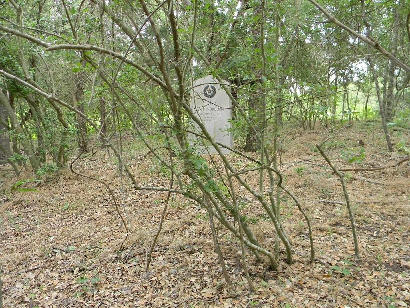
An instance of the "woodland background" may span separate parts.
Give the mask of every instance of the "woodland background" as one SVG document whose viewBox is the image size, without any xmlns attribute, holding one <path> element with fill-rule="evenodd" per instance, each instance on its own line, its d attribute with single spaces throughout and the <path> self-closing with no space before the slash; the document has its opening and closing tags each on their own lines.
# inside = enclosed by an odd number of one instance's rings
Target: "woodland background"
<svg viewBox="0 0 410 308">
<path fill-rule="evenodd" d="M 238 307 L 366 306 L 407 307 L 409 302 L 408 200 L 410 107 L 409 91 L 410 69 L 409 65 L 410 15 L 407 1 L 303 1 L 201 0 L 127 1 L 7 0 L 0 3 L 0 108 L 1 212 L 0 307 L 92 307 L 205 306 Z M 223 155 L 223 146 L 214 142 L 190 107 L 193 80 L 208 75 L 231 83 L 226 89 L 233 104 L 232 132 L 236 143 L 230 155 Z M 215 148 L 217 155 L 199 155 L 187 137 L 194 122 L 202 129 L 197 140 Z"/>
</svg>

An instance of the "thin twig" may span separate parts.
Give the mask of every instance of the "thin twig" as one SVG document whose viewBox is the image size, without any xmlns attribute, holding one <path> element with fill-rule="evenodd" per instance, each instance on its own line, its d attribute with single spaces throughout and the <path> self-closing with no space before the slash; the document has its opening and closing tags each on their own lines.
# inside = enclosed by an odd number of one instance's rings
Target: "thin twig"
<svg viewBox="0 0 410 308">
<path fill-rule="evenodd" d="M 213 212 L 208 210 L 210 227 L 211 229 L 213 239 L 215 250 L 218 256 L 218 260 L 220 264 L 223 274 L 225 280 L 229 289 L 231 290 L 232 288 L 232 282 L 228 273 L 226 267 L 225 261 L 219 244 L 215 227 L 213 217 Z"/>
<path fill-rule="evenodd" d="M 369 179 L 364 177 L 358 176 L 352 176 L 352 179 L 359 180 L 367 182 L 378 185 L 386 185 L 386 184 L 382 182 Z"/>
<path fill-rule="evenodd" d="M 351 224 L 352 231 L 354 243 L 355 254 L 359 259 L 359 250 L 357 237 L 356 233 L 356 229 L 354 216 L 351 207 L 348 193 L 346 187 L 343 174 L 340 173 L 336 167 L 332 164 L 330 160 L 327 156 L 322 149 L 320 145 L 316 145 L 316 147 L 319 151 L 322 156 L 334 172 L 339 178 L 342 186 L 347 208 L 348 209 L 349 217 Z"/>
<path fill-rule="evenodd" d="M 123 245 L 126 240 L 128 237 L 130 232 L 125 220 L 121 212 L 120 211 L 118 203 L 113 191 L 110 186 L 106 182 L 96 178 L 87 175 L 81 174 L 75 171 L 74 170 L 74 163 L 80 158 L 83 153 L 84 152 L 80 152 L 76 158 L 71 162 L 70 167 L 71 172 L 79 176 L 93 180 L 104 185 L 106 188 L 111 197 L 116 211 L 120 218 L 122 222 L 126 232 L 126 236 L 122 242 L 120 246 L 120 250 L 122 250 Z"/>
<path fill-rule="evenodd" d="M 162 229 L 163 223 L 165 219 L 167 212 L 168 207 L 171 194 L 171 190 L 173 186 L 174 180 L 174 173 L 172 169 L 171 171 L 171 177 L 169 186 L 170 190 L 168 192 L 165 202 L 163 210 L 161 214 L 161 216 L 159 224 L 158 229 L 154 237 L 153 241 L 147 254 L 146 265 L 146 271 L 148 272 L 149 268 L 152 258 L 152 253 L 154 249 L 158 239 L 160 233 Z"/>
<path fill-rule="evenodd" d="M 228 181 L 232 196 L 233 201 L 235 206 L 236 213 L 236 217 L 234 217 L 238 220 L 238 224 L 240 239 L 241 252 L 242 262 L 244 269 L 249 288 L 250 292 L 254 292 L 255 288 L 249 273 L 249 270 L 246 261 L 246 254 L 244 242 L 243 237 L 243 230 L 242 226 L 241 221 L 238 204 L 235 192 L 233 186 L 231 175 L 229 175 L 229 171 L 226 167 L 226 172 L 228 175 Z M 277 266 L 276 260 L 272 258 L 271 259 L 271 264 L 276 270 Z"/>
<path fill-rule="evenodd" d="M 371 168 L 351 168 L 339 169 L 339 171 L 350 171 L 354 172 L 369 171 L 376 171 L 385 169 L 392 168 L 396 167 L 409 160 L 409 157 L 406 157 L 395 164 L 390 166 L 379 167 Z"/>
</svg>

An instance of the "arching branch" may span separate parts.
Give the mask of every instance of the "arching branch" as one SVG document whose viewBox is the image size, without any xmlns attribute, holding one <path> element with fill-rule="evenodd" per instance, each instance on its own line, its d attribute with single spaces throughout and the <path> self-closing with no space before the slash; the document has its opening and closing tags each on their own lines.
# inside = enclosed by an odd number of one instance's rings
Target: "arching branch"
<svg viewBox="0 0 410 308">
<path fill-rule="evenodd" d="M 362 35 L 341 22 L 335 17 L 327 10 L 314 0 L 307 0 L 310 2 L 322 12 L 329 20 L 331 22 L 337 25 L 359 39 L 371 46 L 377 50 L 386 57 L 393 61 L 395 64 L 403 69 L 408 73 L 410 73 L 410 66 L 404 63 L 391 53 L 382 47 L 377 41 L 370 37 Z"/>
</svg>

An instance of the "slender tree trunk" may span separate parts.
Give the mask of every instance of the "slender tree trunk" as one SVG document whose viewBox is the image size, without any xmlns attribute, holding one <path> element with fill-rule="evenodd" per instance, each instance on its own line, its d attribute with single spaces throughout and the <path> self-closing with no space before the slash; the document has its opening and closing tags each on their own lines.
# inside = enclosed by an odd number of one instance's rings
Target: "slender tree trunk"
<svg viewBox="0 0 410 308">
<path fill-rule="evenodd" d="M 373 63 L 369 60 L 369 65 L 370 71 L 373 76 L 373 80 L 374 80 L 379 107 L 382 124 L 382 128 L 384 132 L 385 137 L 388 149 L 391 153 L 393 151 L 393 147 L 391 142 L 390 135 L 388 130 L 385 112 L 384 101 L 382 97 L 381 96 L 380 89 L 377 76 L 374 69 Z"/>
<path fill-rule="evenodd" d="M 276 62 L 274 67 L 275 79 L 275 83 L 276 85 L 275 90 L 276 94 L 275 105 L 275 137 L 278 133 L 278 129 L 283 126 L 283 98 L 282 87 L 284 80 L 280 75 L 280 71 L 279 62 Z M 280 35 L 281 37 L 280 28 L 280 17 L 277 12 L 275 15 L 275 35 L 274 42 L 275 50 L 280 50 Z M 300 3 L 296 3 L 297 6 L 300 6 Z M 300 2 L 299 0 L 296 1 Z"/>
<path fill-rule="evenodd" d="M 396 86 L 395 65 L 393 61 L 389 59 L 389 63 L 386 69 L 386 73 L 385 77 L 386 81 L 386 87 L 384 88 L 385 92 L 383 96 L 384 97 L 383 101 L 384 105 L 385 119 L 387 123 L 391 122 L 395 114 L 395 98 L 394 91 Z M 397 14 L 398 14 L 396 8 L 394 11 L 394 20 L 392 32 L 392 52 L 394 55 L 397 53 L 399 33 L 399 22 Z"/>
<path fill-rule="evenodd" d="M 31 165 L 34 171 L 35 171 L 39 168 L 40 164 L 39 158 L 35 154 L 34 156 L 34 151 L 29 139 L 24 136 L 25 135 L 23 129 L 20 125 L 15 112 L 11 106 L 8 97 L 0 90 L 0 103 L 7 112 L 11 122 L 12 126 L 16 131 L 17 133 L 22 135 L 21 142 L 23 146 L 25 152 L 29 159 Z"/>
<path fill-rule="evenodd" d="M 257 81 L 254 86 L 248 105 L 249 111 L 249 122 L 250 126 L 246 138 L 246 142 L 244 150 L 248 152 L 254 152 L 260 149 L 262 145 L 263 134 L 264 130 L 264 118 L 265 114 L 264 109 L 265 104 L 264 93 L 264 79 L 262 65 L 256 64 L 255 73 Z M 263 18 L 259 18 L 257 22 L 253 26 L 251 30 L 255 39 L 254 44 L 255 49 L 261 49 L 261 32 L 263 28 L 261 24 Z M 262 1 L 260 5 L 259 2 L 255 8 L 255 15 L 262 16 L 263 8 Z M 244 5 L 248 5 L 248 1 L 244 1 Z M 263 60 L 262 58 L 259 64 L 262 64 Z"/>
<path fill-rule="evenodd" d="M 237 118 L 237 108 L 238 94 L 240 83 L 241 85 L 240 78 L 238 77 L 236 78 L 234 78 L 230 79 L 231 85 L 230 89 L 231 91 L 232 96 L 234 99 L 234 101 L 232 101 L 232 120 L 236 120 Z"/>
<path fill-rule="evenodd" d="M 88 152 L 88 135 L 86 122 L 84 118 L 76 114 L 77 138 L 78 147 L 81 152 Z M 85 110 L 83 99 L 84 93 L 84 88 L 82 83 L 81 72 L 76 74 L 75 81 L 75 91 L 73 94 L 73 103 L 75 108 L 76 108 L 84 114 Z"/>
<path fill-rule="evenodd" d="M 265 160 L 264 153 L 265 139 L 266 117 L 266 84 L 265 80 L 267 80 L 266 73 L 266 65 L 265 42 L 265 0 L 261 1 L 260 15 L 261 19 L 260 30 L 260 46 L 262 62 L 261 79 L 261 91 L 262 109 L 260 110 L 262 121 L 262 129 L 260 139 L 261 139 L 260 144 L 260 161 L 263 165 Z M 264 192 L 264 169 L 261 167 L 259 175 L 259 192 L 262 196 Z"/>
<path fill-rule="evenodd" d="M 334 100 L 333 99 L 332 110 L 332 123 L 334 124 L 336 120 L 337 104 L 337 94 L 336 94 Z M 338 76 L 336 71 L 336 73 L 334 82 L 335 88 L 335 93 L 337 93 L 338 90 Z"/>
<path fill-rule="evenodd" d="M 0 164 L 2 164 L 6 163 L 8 158 L 11 156 L 10 141 L 8 133 L 8 127 L 7 123 L 8 119 L 7 115 L 7 111 L 4 105 L 0 103 Z"/>
<path fill-rule="evenodd" d="M 367 120 L 368 112 L 368 105 L 370 94 L 370 90 L 369 93 L 367 93 L 365 104 L 364 108 L 365 120 L 365 121 Z"/>
<path fill-rule="evenodd" d="M 63 113 L 58 105 L 57 105 L 51 100 L 49 100 L 49 102 L 56 112 L 57 113 L 57 117 L 59 121 L 63 127 L 62 131 L 61 136 L 60 144 L 58 150 L 54 155 L 54 159 L 58 167 L 64 167 L 66 163 L 67 159 L 66 150 L 68 147 L 67 143 L 67 139 L 69 131 L 69 126 L 64 117 Z"/>
<path fill-rule="evenodd" d="M 348 104 L 349 99 L 348 94 L 348 86 L 347 81 L 345 78 L 343 86 L 344 90 L 343 95 L 342 112 L 342 120 L 344 120 L 345 114 L 345 109 L 346 107 L 349 108 L 348 106 L 349 102 Z"/>
<path fill-rule="evenodd" d="M 213 218 L 213 215 L 211 211 L 208 211 L 209 217 L 210 227 L 211 229 L 215 252 L 216 252 L 218 256 L 218 260 L 220 264 L 224 278 L 229 289 L 233 288 L 232 287 L 232 282 L 227 270 L 225 261 L 218 239 L 218 235 L 215 226 Z"/>
<path fill-rule="evenodd" d="M 106 118 L 107 114 L 106 107 L 106 102 L 102 97 L 100 100 L 99 112 L 100 110 L 100 137 L 101 141 L 104 141 L 106 137 L 107 131 L 107 127 Z"/>
<path fill-rule="evenodd" d="M 46 155 L 45 134 L 44 130 L 45 126 L 43 118 L 40 110 L 38 101 L 36 101 L 35 96 L 31 94 L 25 97 L 25 98 L 30 108 L 35 124 L 35 129 L 37 140 L 37 146 L 35 150 L 36 155 L 38 156 L 41 163 L 45 163 L 46 159 Z"/>
</svg>

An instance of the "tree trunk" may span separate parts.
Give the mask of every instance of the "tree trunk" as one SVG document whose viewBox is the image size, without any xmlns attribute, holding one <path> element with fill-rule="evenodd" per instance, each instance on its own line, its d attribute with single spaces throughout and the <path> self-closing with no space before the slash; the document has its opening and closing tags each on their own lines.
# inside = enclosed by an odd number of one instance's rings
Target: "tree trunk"
<svg viewBox="0 0 410 308">
<path fill-rule="evenodd" d="M 265 78 L 263 71 L 263 63 L 264 59 L 261 59 L 260 63 L 256 63 L 254 68 L 257 82 L 255 84 L 248 104 L 249 126 L 246 138 L 246 143 L 244 149 L 247 152 L 254 152 L 260 149 L 262 144 L 265 121 L 265 106 L 264 83 L 263 77 Z M 263 12 L 263 4 L 258 4 L 255 8 L 255 15 L 261 16 L 260 20 L 253 25 L 252 32 L 255 39 L 253 48 L 261 50 L 261 42 L 263 45 L 263 40 L 261 41 L 262 25 L 261 27 Z M 244 1 L 244 5 L 248 5 L 248 1 Z"/>
<path fill-rule="evenodd" d="M 348 104 L 349 97 L 348 96 L 348 86 L 347 81 L 345 78 L 344 81 L 343 88 L 344 88 L 342 104 L 342 121 L 344 120 L 345 116 L 345 109 Z"/>
<path fill-rule="evenodd" d="M 103 143 L 104 142 L 106 137 L 107 131 L 107 127 L 106 118 L 107 114 L 106 109 L 106 102 L 102 97 L 100 100 L 99 112 L 100 110 L 100 139 Z"/>
<path fill-rule="evenodd" d="M 77 138 L 78 147 L 81 152 L 88 152 L 88 135 L 86 122 L 84 118 L 76 114 Z M 73 94 L 73 104 L 75 108 L 76 108 L 84 114 L 85 112 L 84 101 L 83 103 L 84 90 L 81 72 L 78 72 L 75 77 L 75 90 Z"/>
<path fill-rule="evenodd" d="M 370 72 L 372 73 L 374 82 L 375 84 L 376 92 L 379 105 L 381 119 L 382 121 L 382 127 L 384 132 L 387 145 L 389 151 L 392 152 L 393 148 L 390 137 L 387 125 L 386 117 L 385 113 L 384 100 L 381 96 L 380 89 L 377 76 L 374 69 L 373 63 L 369 59 L 369 64 Z"/>
<path fill-rule="evenodd" d="M 44 122 L 41 112 L 40 107 L 38 102 L 32 94 L 28 94 L 25 98 L 30 108 L 33 119 L 35 123 L 36 134 L 37 138 L 37 146 L 34 153 L 38 156 L 41 163 L 46 163 L 46 151 L 45 138 L 45 133 L 44 128 L 46 128 Z"/>
<path fill-rule="evenodd" d="M 394 92 L 396 85 L 395 67 L 395 63 L 391 60 L 389 60 L 388 67 L 387 65 L 385 78 L 387 82 L 385 88 L 384 86 L 383 101 L 384 105 L 385 119 L 387 123 L 392 121 L 395 114 L 395 97 Z M 392 45 L 391 49 L 394 56 L 397 52 L 398 44 L 399 23 L 398 20 L 397 11 L 396 9 L 394 12 L 394 22 L 392 32 Z"/>
<path fill-rule="evenodd" d="M 364 108 L 364 113 L 365 121 L 367 121 L 368 111 L 368 104 L 370 96 L 370 90 L 367 94 Z"/>
<path fill-rule="evenodd" d="M 335 124 L 336 120 L 337 107 L 337 103 L 338 81 L 338 76 L 336 71 L 335 76 L 334 84 L 335 90 L 334 90 L 336 94 L 333 101 L 332 106 L 332 123 Z"/>
<path fill-rule="evenodd" d="M 34 171 L 38 169 L 40 165 L 40 161 L 36 155 L 34 155 L 34 151 L 29 139 L 25 135 L 23 129 L 20 125 L 15 112 L 11 106 L 8 97 L 0 90 L 0 103 L 7 112 L 11 122 L 12 128 L 16 130 L 16 132 L 22 136 L 21 141 L 24 151 L 27 156 Z"/>
<path fill-rule="evenodd" d="M 257 92 L 253 95 L 248 103 L 249 113 L 249 126 L 246 138 L 246 142 L 245 144 L 244 151 L 249 152 L 254 152 L 260 149 L 261 143 L 261 137 L 263 130 L 263 119 L 261 115 L 263 106 L 263 101 L 260 95 L 258 95 L 259 91 L 255 91 Z"/>
<path fill-rule="evenodd" d="M 6 107 L 2 104 L 0 104 L 0 164 L 2 164 L 6 163 L 8 158 L 11 156 L 10 141 L 8 134 L 7 122 L 8 120 Z"/>
</svg>

